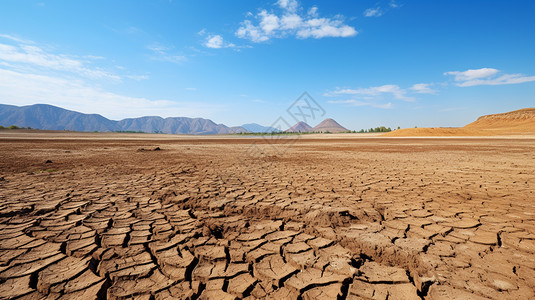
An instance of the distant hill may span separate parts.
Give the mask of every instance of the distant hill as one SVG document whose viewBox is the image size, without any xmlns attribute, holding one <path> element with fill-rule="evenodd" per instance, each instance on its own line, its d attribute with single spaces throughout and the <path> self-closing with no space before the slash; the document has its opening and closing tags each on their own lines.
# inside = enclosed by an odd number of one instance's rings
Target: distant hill
<svg viewBox="0 0 535 300">
<path fill-rule="evenodd" d="M 56 107 L 51 105 L 41 104 L 20 107 L 16 106 L 0 104 L 0 125 L 5 126 L 15 125 L 19 127 L 29 127 L 46 130 L 61 130 L 84 131 L 115 131 L 122 130 L 120 126 L 116 122 L 97 114 L 85 114 Z"/>
<path fill-rule="evenodd" d="M 482 116 L 475 121 L 461 128 L 411 128 L 396 130 L 385 134 L 385 136 L 472 136 L 512 135 L 521 134 L 535 134 L 535 108 L 526 108 L 509 112 Z"/>
<path fill-rule="evenodd" d="M 279 129 L 273 127 L 265 126 L 260 125 L 255 123 L 248 123 L 250 124 L 245 124 L 240 127 L 244 128 L 247 132 L 258 133 L 264 133 L 275 132 L 279 132 Z"/>
<path fill-rule="evenodd" d="M 20 127 L 29 127 L 37 129 L 50 130 L 93 131 L 107 132 L 120 131 L 138 131 L 150 133 L 189 134 L 224 134 L 246 132 L 246 129 L 239 127 L 228 127 L 223 124 L 217 124 L 208 119 L 179 117 L 165 118 L 154 116 L 135 118 L 130 118 L 119 121 L 110 120 L 98 114 L 85 114 L 50 105 L 40 104 L 19 107 L 17 106 L 0 104 L 0 125 L 5 127 L 13 125 Z"/>
<path fill-rule="evenodd" d="M 149 117 L 130 118 L 118 121 L 118 124 L 123 131 L 139 131 L 152 133 L 153 132 L 161 133 L 178 134 L 220 134 L 237 133 L 238 129 L 232 129 L 222 124 L 217 124 L 208 119 L 180 117 L 174 117 L 164 118 L 156 116 L 147 116 Z"/>
<path fill-rule="evenodd" d="M 306 123 L 302 121 L 299 122 L 290 128 L 285 131 L 287 132 L 312 132 L 312 127 Z"/>
<path fill-rule="evenodd" d="M 328 118 L 319 123 L 318 125 L 311 129 L 311 131 L 316 132 L 345 132 L 349 131 L 334 120 L 330 118 Z"/>
<path fill-rule="evenodd" d="M 247 130 L 241 126 L 232 126 L 234 127 L 229 127 L 230 133 L 244 133 L 251 132 Z M 223 125 L 224 126 L 223 124 L 219 124 L 219 125 Z"/>
</svg>

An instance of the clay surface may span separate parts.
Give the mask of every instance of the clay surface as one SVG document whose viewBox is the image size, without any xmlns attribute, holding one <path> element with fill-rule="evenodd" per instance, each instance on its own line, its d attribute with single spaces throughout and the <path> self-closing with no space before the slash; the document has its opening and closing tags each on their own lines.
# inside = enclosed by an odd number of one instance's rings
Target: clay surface
<svg viewBox="0 0 535 300">
<path fill-rule="evenodd" d="M 83 134 L 78 137 L 53 133 L 15 136 L 0 137 L 0 299 L 436 299 L 535 299 L 535 140 L 531 138 L 441 138 L 330 138 L 326 135 L 274 140 L 229 137 L 207 138 L 143 135 Z"/>
</svg>

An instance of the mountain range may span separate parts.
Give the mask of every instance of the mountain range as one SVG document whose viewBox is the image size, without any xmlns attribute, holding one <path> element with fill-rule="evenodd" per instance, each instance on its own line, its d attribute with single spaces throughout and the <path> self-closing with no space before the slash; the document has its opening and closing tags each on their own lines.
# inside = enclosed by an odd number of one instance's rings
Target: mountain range
<svg viewBox="0 0 535 300">
<path fill-rule="evenodd" d="M 285 132 L 303 132 L 301 133 L 310 132 L 345 132 L 349 131 L 334 120 L 330 118 L 327 118 L 314 127 L 312 127 L 303 121 L 299 122 L 287 130 Z"/>
<path fill-rule="evenodd" d="M 200 118 L 174 117 L 163 118 L 158 116 L 147 116 L 135 118 L 129 118 L 118 121 L 110 120 L 98 114 L 86 114 L 46 104 L 38 104 L 26 106 L 17 106 L 0 104 L 0 126 L 7 127 L 13 125 L 20 127 L 30 127 L 35 129 L 52 130 L 87 131 L 112 132 L 123 131 L 176 134 L 225 134 L 255 132 L 267 133 L 272 132 L 279 132 L 276 128 L 263 126 L 255 123 L 245 124 L 241 126 L 229 127 L 223 124 L 217 124 L 211 120 Z M 347 130 L 331 119 L 326 119 L 314 128 L 304 122 L 300 122 L 286 131 L 293 132 L 338 132 Z"/>
<path fill-rule="evenodd" d="M 198 118 L 176 117 L 164 118 L 156 116 L 151 116 L 136 118 L 129 118 L 118 121 L 110 120 L 98 114 L 85 114 L 46 104 L 38 104 L 18 107 L 18 106 L 0 104 L 0 125 L 5 127 L 13 125 L 20 127 L 30 127 L 35 129 L 50 130 L 93 131 L 105 132 L 124 131 L 129 131 L 153 133 L 186 134 L 227 134 L 232 133 L 249 132 L 241 126 L 233 127 L 229 127 L 223 124 L 217 124 L 208 119 Z"/>
<path fill-rule="evenodd" d="M 262 133 L 279 132 L 280 130 L 276 128 L 268 126 L 264 126 L 254 123 L 248 123 L 250 124 L 245 124 L 240 126 L 245 129 L 247 132 Z"/>
</svg>

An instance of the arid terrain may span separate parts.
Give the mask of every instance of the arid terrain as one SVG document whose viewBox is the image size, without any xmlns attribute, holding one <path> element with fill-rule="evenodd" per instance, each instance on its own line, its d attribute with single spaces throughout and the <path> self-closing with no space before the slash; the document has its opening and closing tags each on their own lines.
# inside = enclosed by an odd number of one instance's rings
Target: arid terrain
<svg viewBox="0 0 535 300">
<path fill-rule="evenodd" d="M 535 136 L 460 138 L 388 138 L 370 135 L 314 135 L 265 138 L 259 137 L 194 137 L 144 134 L 83 134 L 46 132 L 2 131 L 0 137 L 0 298 L 7 299 L 428 299 L 535 299 Z"/>
<path fill-rule="evenodd" d="M 439 128 L 407 128 L 390 132 L 384 135 L 389 136 L 407 137 L 412 136 L 499 136 L 518 135 L 535 135 L 535 108 L 526 108 L 504 113 L 494 114 L 481 116 L 475 121 L 463 127 Z"/>
</svg>

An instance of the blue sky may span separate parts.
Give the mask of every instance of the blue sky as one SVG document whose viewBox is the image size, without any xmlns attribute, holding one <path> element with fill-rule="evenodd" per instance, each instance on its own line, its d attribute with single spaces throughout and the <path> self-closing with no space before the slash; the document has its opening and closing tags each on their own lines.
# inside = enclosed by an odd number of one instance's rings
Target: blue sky
<svg viewBox="0 0 535 300">
<path fill-rule="evenodd" d="M 149 115 L 203 117 L 231 126 L 254 122 L 269 125 L 281 117 L 291 120 L 286 110 L 304 91 L 308 92 L 325 111 L 325 117 L 331 117 L 351 130 L 385 125 L 392 127 L 462 126 L 485 114 L 504 112 L 535 105 L 535 1 L 356 1 L 290 0 L 254 1 L 250 0 L 96 1 L 44 1 L 4 0 L 0 5 L 0 103 L 19 105 L 46 103 L 86 113 L 98 113 L 112 119 Z M 309 122 L 313 126 L 322 121 L 319 117 Z"/>
</svg>

